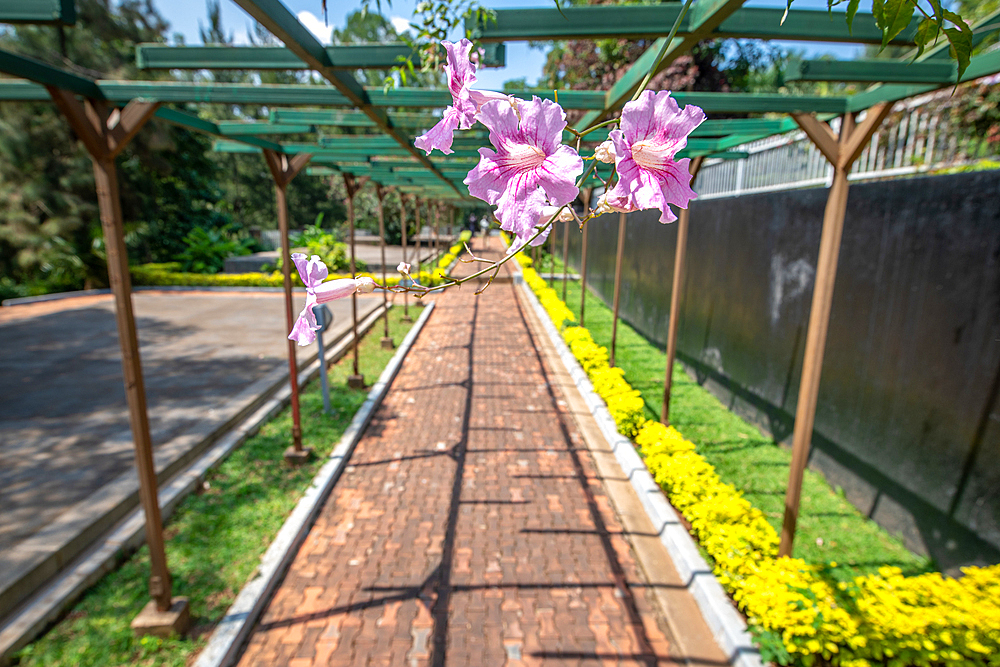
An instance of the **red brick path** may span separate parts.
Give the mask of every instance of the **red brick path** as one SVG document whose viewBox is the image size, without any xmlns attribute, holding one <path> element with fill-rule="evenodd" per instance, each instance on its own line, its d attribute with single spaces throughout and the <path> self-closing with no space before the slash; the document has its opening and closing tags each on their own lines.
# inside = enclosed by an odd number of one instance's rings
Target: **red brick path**
<svg viewBox="0 0 1000 667">
<path fill-rule="evenodd" d="M 242 665 L 628 665 L 670 664 L 664 627 L 572 417 L 565 414 L 565 402 L 551 393 L 544 364 L 534 345 L 512 284 L 496 283 L 480 298 L 467 286 L 443 294 L 347 467 L 245 650 Z"/>
</svg>

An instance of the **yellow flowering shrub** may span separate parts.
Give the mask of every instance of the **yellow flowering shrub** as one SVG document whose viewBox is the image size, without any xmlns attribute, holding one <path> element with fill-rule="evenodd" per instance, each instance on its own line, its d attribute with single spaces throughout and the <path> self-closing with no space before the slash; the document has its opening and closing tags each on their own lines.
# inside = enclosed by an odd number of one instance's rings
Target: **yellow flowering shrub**
<svg viewBox="0 0 1000 667">
<path fill-rule="evenodd" d="M 745 615 L 764 660 L 809 667 L 825 665 L 844 667 L 1000 667 L 1000 565 L 963 568 L 964 576 L 955 580 L 934 572 L 905 578 L 898 568 L 884 567 L 876 574 L 838 583 L 823 568 L 796 558 L 777 557 L 779 537 L 759 509 L 752 506 L 736 488 L 722 482 L 715 470 L 676 429 L 643 418 L 643 400 L 625 379 L 622 369 L 608 367 L 607 349 L 596 344 L 585 327 L 563 327 L 563 338 L 608 406 L 620 432 L 634 439 L 650 472 L 674 506 L 690 524 L 692 533 L 710 557 L 715 575 Z M 556 324 L 566 321 L 566 306 L 531 268 L 524 270 L 526 280 Z"/>
<path fill-rule="evenodd" d="M 196 286 L 219 287 L 283 287 L 283 278 L 281 272 L 230 274 L 223 273 L 213 274 L 187 273 L 176 270 L 179 266 L 173 262 L 166 264 L 149 264 L 134 266 L 130 269 L 133 284 L 137 286 Z M 440 279 L 429 272 L 421 271 L 418 280 L 422 285 L 433 286 L 440 283 Z M 386 282 L 388 286 L 398 285 L 401 277 L 397 272 L 387 273 Z M 356 275 L 370 277 L 381 283 L 381 274 L 367 272 Z M 302 284 L 297 272 L 293 271 L 292 280 L 294 286 L 301 288 Z M 328 279 L 350 278 L 350 274 L 331 274 Z"/>
<path fill-rule="evenodd" d="M 575 316 L 558 297 L 554 289 L 549 288 L 533 269 L 525 268 L 522 273 L 525 280 L 538 297 L 541 303 L 558 329 L 563 329 L 567 324 L 576 322 Z"/>
</svg>

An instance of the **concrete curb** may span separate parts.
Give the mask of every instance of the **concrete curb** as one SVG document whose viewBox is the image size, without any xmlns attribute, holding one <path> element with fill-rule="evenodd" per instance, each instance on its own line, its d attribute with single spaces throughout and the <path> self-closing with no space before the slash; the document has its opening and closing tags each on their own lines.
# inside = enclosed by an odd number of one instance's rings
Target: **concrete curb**
<svg viewBox="0 0 1000 667">
<path fill-rule="evenodd" d="M 12 654 L 29 643 L 74 604 L 85 591 L 106 573 L 114 569 L 124 555 L 138 548 L 145 540 L 145 520 L 141 507 L 133 508 L 98 542 L 76 557 L 68 567 L 36 591 L 0 628 L 0 665 L 6 664 Z M 213 437 L 214 442 L 195 462 L 160 485 L 158 493 L 163 519 L 167 519 L 185 497 L 200 486 L 208 472 L 216 467 L 249 437 L 290 402 L 291 388 L 287 385 L 277 390 L 269 389 L 270 398 L 249 412 L 240 422 L 223 435 Z M 351 351 L 353 341 L 349 329 L 327 353 L 328 363 L 334 363 Z M 299 386 L 303 387 L 319 375 L 320 369 L 318 358 L 315 354 L 308 366 L 299 373 Z M 359 324 L 359 336 L 363 336 L 373 327 L 385 311 L 380 305 Z M 282 382 L 287 382 L 287 372 Z"/>
<path fill-rule="evenodd" d="M 702 614 L 718 643 L 735 667 L 763 667 L 758 650 L 753 645 L 745 622 L 699 552 L 694 541 L 635 450 L 632 442 L 617 432 L 617 427 L 604 402 L 596 393 L 587 375 L 571 352 L 533 292 L 518 271 L 517 281 L 531 304 L 614 454 L 625 475 L 630 481 L 658 535 L 670 555 L 681 578 L 687 582 L 687 589 L 695 599 Z"/>
<path fill-rule="evenodd" d="M 305 539 L 375 410 L 380 404 L 406 356 L 434 308 L 433 301 L 426 306 L 373 387 L 339 442 L 263 556 L 256 574 L 241 590 L 236 600 L 216 627 L 207 644 L 194 663 L 194 667 L 226 667 L 234 662 L 257 620 L 262 613 Z"/>
</svg>

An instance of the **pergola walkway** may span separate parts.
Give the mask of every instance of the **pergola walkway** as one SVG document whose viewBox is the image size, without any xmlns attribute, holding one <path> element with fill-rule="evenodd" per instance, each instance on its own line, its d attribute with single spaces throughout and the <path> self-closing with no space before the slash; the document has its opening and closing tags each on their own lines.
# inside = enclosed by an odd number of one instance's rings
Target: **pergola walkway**
<svg viewBox="0 0 1000 667">
<path fill-rule="evenodd" d="M 672 643 L 589 453 L 532 335 L 512 283 L 496 283 L 480 298 L 470 284 L 437 297 L 437 305 L 280 587 L 253 633 L 240 665 L 521 665 L 669 664 Z"/>
</svg>

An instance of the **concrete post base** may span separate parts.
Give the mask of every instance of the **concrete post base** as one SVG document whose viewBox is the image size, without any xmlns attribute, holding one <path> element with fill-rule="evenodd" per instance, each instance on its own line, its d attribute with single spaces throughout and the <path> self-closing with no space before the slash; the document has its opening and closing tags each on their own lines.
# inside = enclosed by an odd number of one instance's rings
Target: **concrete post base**
<svg viewBox="0 0 1000 667">
<path fill-rule="evenodd" d="M 287 464 L 294 466 L 300 465 L 308 461 L 312 458 L 313 448 L 303 448 L 300 450 L 296 450 L 293 445 L 291 446 L 284 451 L 284 459 Z"/>
<path fill-rule="evenodd" d="M 166 611 L 158 611 L 155 601 L 148 602 L 141 612 L 131 621 L 131 628 L 137 637 L 149 635 L 165 638 L 175 635 L 182 636 L 186 633 L 190 625 L 190 611 L 187 597 L 174 597 L 170 609 Z"/>
<path fill-rule="evenodd" d="M 365 387 L 364 376 L 360 374 L 356 375 L 350 375 L 347 380 L 347 384 L 349 388 L 354 389 L 362 389 Z"/>
<path fill-rule="evenodd" d="M 381 348 L 385 350 L 390 350 L 395 348 L 394 341 L 392 337 L 383 337 L 381 340 Z"/>
<path fill-rule="evenodd" d="M 412 317 L 407 314 L 408 315 L 404 315 L 401 319 L 401 322 L 406 323 L 412 323 L 413 321 Z"/>
</svg>

